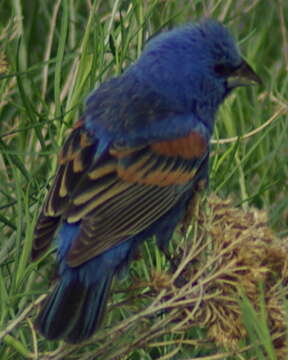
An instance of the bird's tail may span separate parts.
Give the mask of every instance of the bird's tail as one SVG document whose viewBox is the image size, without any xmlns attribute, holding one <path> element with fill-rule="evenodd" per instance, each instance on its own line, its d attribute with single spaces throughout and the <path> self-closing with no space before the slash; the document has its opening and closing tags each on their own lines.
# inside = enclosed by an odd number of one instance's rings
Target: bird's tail
<svg viewBox="0 0 288 360">
<path fill-rule="evenodd" d="M 108 272 L 102 274 L 101 278 L 97 282 L 87 283 L 74 278 L 63 276 L 58 283 L 52 293 L 46 300 L 36 320 L 36 326 L 42 335 L 51 340 L 60 338 L 64 338 L 66 342 L 75 343 L 80 342 L 90 337 L 96 331 L 100 324 L 103 316 L 111 283 L 113 276 L 113 272 Z"/>
</svg>

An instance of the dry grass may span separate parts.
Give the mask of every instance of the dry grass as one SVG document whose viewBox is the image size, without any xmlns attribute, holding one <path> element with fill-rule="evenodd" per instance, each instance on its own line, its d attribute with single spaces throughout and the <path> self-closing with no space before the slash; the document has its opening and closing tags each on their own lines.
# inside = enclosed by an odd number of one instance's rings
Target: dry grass
<svg viewBox="0 0 288 360">
<path fill-rule="evenodd" d="M 204 209 L 194 216 L 197 220 L 193 227 L 193 234 L 187 235 L 187 239 L 181 242 L 172 260 L 172 267 L 177 266 L 174 271 L 168 270 L 160 273 L 151 271 L 150 281 L 144 282 L 137 278 L 133 278 L 133 287 L 125 291 L 126 295 L 121 303 L 111 305 L 108 312 L 120 306 L 132 315 L 115 326 L 105 330 L 86 343 L 76 346 L 63 345 L 52 353 L 41 354 L 41 358 L 52 360 L 74 357 L 78 352 L 82 352 L 81 359 L 124 359 L 136 349 L 169 346 L 173 349 L 160 359 L 176 359 L 177 352 L 184 348 L 206 347 L 208 349 L 225 349 L 220 358 L 217 351 L 210 356 L 202 357 L 208 360 L 224 358 L 232 354 L 239 355 L 251 350 L 251 346 L 239 346 L 248 336 L 244 315 L 245 304 L 251 306 L 252 311 L 269 331 L 277 359 L 286 359 L 288 355 L 286 333 L 285 299 L 288 294 L 288 245 L 276 237 L 267 224 L 267 213 L 252 208 L 247 211 L 232 206 L 231 202 L 211 195 L 205 204 Z M 187 331 L 193 328 L 205 329 L 207 336 L 200 338 L 187 336 Z M 98 344 L 97 350 L 88 351 L 90 344 Z M 264 354 L 268 351 L 258 338 Z M 165 340 L 165 334 L 173 335 L 173 339 Z M 263 309 L 265 309 L 265 317 L 261 319 Z M 16 322 L 15 326 L 22 326 L 21 322 Z"/>
</svg>

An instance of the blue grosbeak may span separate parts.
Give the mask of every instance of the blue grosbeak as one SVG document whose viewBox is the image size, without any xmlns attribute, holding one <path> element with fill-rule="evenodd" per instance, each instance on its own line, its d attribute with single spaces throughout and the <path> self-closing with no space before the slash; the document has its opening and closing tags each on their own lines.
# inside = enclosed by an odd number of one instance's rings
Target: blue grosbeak
<svg viewBox="0 0 288 360">
<path fill-rule="evenodd" d="M 241 57 L 231 36 L 223 25 L 211 20 L 206 20 L 194 25 L 188 25 L 160 34 L 148 42 L 140 58 L 121 75 L 104 83 L 89 96 L 84 114 L 64 144 L 59 161 L 59 168 L 36 225 L 32 254 L 33 259 L 38 258 L 49 246 L 55 236 L 58 244 L 59 280 L 44 304 L 36 321 L 37 328 L 48 339 L 64 338 L 68 342 L 74 343 L 82 341 L 91 336 L 99 326 L 104 312 L 111 281 L 129 261 L 141 241 L 155 235 L 161 249 L 165 249 L 177 225 L 183 221 L 190 203 L 202 180 L 206 181 L 208 176 L 209 140 L 213 130 L 216 111 L 225 98 L 235 87 L 259 82 L 259 78 Z"/>
</svg>

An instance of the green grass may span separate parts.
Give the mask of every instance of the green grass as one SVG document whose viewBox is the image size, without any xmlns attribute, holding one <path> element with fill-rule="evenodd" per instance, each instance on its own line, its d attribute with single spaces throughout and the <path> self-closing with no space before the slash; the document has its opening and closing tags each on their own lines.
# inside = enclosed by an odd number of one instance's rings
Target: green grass
<svg viewBox="0 0 288 360">
<path fill-rule="evenodd" d="M 0 344 L 0 359 L 38 358 L 35 354 L 56 350 L 60 343 L 47 341 L 35 333 L 32 324 L 36 311 L 34 307 L 27 317 L 20 318 L 21 314 L 30 304 L 47 291 L 53 271 L 53 257 L 51 253 L 36 263 L 30 263 L 30 252 L 35 222 L 57 164 L 57 154 L 68 132 L 81 113 L 85 99 L 91 90 L 110 77 L 120 73 L 139 56 L 146 40 L 157 31 L 207 16 L 217 18 L 227 25 L 239 42 L 243 54 L 263 80 L 263 87 L 239 89 L 224 103 L 219 113 L 212 150 L 210 191 L 215 191 L 224 198 L 231 197 L 235 204 L 245 208 L 257 207 L 268 212 L 270 225 L 280 238 L 288 237 L 288 211 L 288 139 L 287 104 L 288 82 L 287 27 L 288 1 L 232 0 L 205 1 L 153 0 L 103 0 L 89 1 L 77 0 L 47 1 L 1 0 L 0 8 L 0 220 L 0 336 L 7 333 Z M 159 340 L 165 345 L 142 347 L 141 341 L 123 355 L 122 359 L 190 359 L 200 357 L 207 359 L 250 359 L 253 354 L 258 359 L 264 359 L 262 349 L 239 356 L 206 342 L 206 329 L 192 328 L 185 335 L 165 334 Z M 145 245 L 141 259 L 133 263 L 129 271 L 130 276 L 122 281 L 116 290 L 128 288 L 134 277 L 148 282 L 151 270 L 163 271 L 169 265 L 154 245 Z M 274 360 L 270 337 L 254 330 L 265 327 L 262 317 L 257 324 L 258 317 L 245 300 L 243 307 L 249 335 L 247 343 L 252 345 L 256 340 L 264 342 L 264 349 L 269 348 L 270 358 Z M 133 314 L 124 307 L 115 308 L 107 315 L 106 324 L 118 325 Z M 99 344 L 93 343 L 74 350 L 74 358 L 94 358 Z M 115 341 L 129 344 L 129 334 L 124 333 Z M 125 297 L 115 291 L 114 302 L 121 302 Z M 1 54 L 5 54 L 7 69 L 1 68 Z M 165 314 L 154 318 L 155 323 L 162 321 L 165 328 Z M 136 299 L 136 306 L 148 304 L 145 298 Z M 239 137 L 225 144 L 217 140 Z M 273 120 L 266 128 L 260 128 L 269 118 Z M 244 139 L 242 137 L 255 129 L 259 129 Z M 191 345 L 194 338 L 198 340 L 197 346 Z M 176 345 L 175 338 L 183 339 Z M 144 321 L 143 334 L 147 330 Z M 185 345 L 185 339 L 192 342 Z M 256 319 L 251 326 L 251 318 Z"/>
</svg>

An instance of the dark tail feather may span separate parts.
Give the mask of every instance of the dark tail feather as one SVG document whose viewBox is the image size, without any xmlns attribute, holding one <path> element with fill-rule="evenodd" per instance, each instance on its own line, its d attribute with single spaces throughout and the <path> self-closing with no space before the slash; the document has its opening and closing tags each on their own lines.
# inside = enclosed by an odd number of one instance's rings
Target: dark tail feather
<svg viewBox="0 0 288 360">
<path fill-rule="evenodd" d="M 36 320 L 36 326 L 41 334 L 45 337 L 51 340 L 55 340 L 63 337 L 67 342 L 74 343 L 80 342 L 90 337 L 98 328 L 104 315 L 105 307 L 113 275 L 113 273 L 103 275 L 103 279 L 95 283 L 87 285 L 77 280 L 68 281 L 63 277 L 52 293 L 45 302 Z"/>
</svg>

